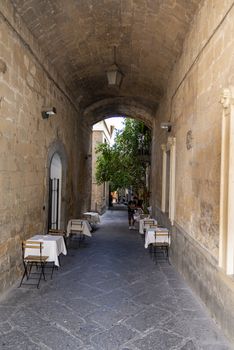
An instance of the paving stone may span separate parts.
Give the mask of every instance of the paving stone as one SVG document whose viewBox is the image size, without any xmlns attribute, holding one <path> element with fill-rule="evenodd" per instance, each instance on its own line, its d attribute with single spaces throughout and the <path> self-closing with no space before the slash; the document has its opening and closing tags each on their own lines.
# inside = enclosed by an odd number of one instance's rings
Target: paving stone
<svg viewBox="0 0 234 350">
<path fill-rule="evenodd" d="M 103 306 L 114 308 L 118 308 L 118 305 L 125 300 L 129 299 L 128 298 L 128 293 L 120 289 L 117 289 L 115 290 L 100 296 L 93 298 L 93 301 L 97 304 Z"/>
<path fill-rule="evenodd" d="M 194 343 L 192 340 L 188 340 L 190 341 L 187 341 L 185 345 L 180 349 L 182 350 L 198 350 L 198 348 Z"/>
<path fill-rule="evenodd" d="M 93 322 L 88 319 L 86 323 L 82 324 L 76 332 L 77 337 L 83 341 L 86 345 L 90 344 L 90 340 L 92 336 L 103 331 L 105 329 L 101 326 L 101 322 L 100 324 L 95 322 Z"/>
<path fill-rule="evenodd" d="M 121 277 L 115 278 L 98 283 L 95 285 L 100 289 L 101 289 L 106 292 L 109 292 L 119 288 L 117 289 L 125 287 L 124 288 L 125 291 L 128 291 L 128 283 L 125 281 L 124 281 Z"/>
<path fill-rule="evenodd" d="M 3 334 L 8 333 L 13 329 L 12 325 L 8 322 L 4 322 L 0 323 L 0 334 Z"/>
<path fill-rule="evenodd" d="M 146 305 L 150 305 L 156 303 L 157 300 L 161 300 L 167 296 L 168 296 L 170 292 L 168 289 L 169 288 L 162 287 L 161 289 L 157 287 L 153 288 L 151 287 L 153 286 L 149 286 L 148 290 L 145 292 L 133 298 L 134 301 L 138 303 L 141 303 Z M 173 298 L 172 296 L 171 298 Z"/>
<path fill-rule="evenodd" d="M 171 315 L 171 317 L 162 322 L 161 329 L 168 332 L 172 332 L 175 334 L 177 334 L 184 337 L 185 338 L 190 337 L 191 333 L 192 335 L 191 328 L 192 328 L 190 322 L 186 322 L 188 321 L 184 318 L 183 319 L 183 315 L 180 311 L 178 314 L 175 314 Z"/>
<path fill-rule="evenodd" d="M 42 327 L 36 331 L 29 333 L 33 339 L 38 342 L 38 341 L 46 345 L 50 348 L 54 350 L 58 350 L 71 349 L 71 350 L 79 348 L 82 344 L 81 340 L 80 340 L 76 337 L 75 337 L 70 333 L 63 329 L 55 326 L 51 326 L 47 327 Z"/>
<path fill-rule="evenodd" d="M 234 350 L 210 318 L 203 306 L 171 265 L 155 264 L 149 256 L 143 245 L 143 241 L 129 231 L 126 222 L 127 212 L 113 212 L 111 221 L 109 211 L 102 218 L 102 223 L 99 230 L 93 233 L 92 242 L 83 249 L 69 250 L 68 259 L 62 258 L 62 266 L 57 272 L 54 278 L 41 285 L 39 289 L 33 288 L 14 288 L 4 299 L 0 300 L 0 349 L 25 350 L 64 350 L 68 349 L 75 350 L 171 350 Z M 117 217 L 118 225 L 114 224 Z"/>
<path fill-rule="evenodd" d="M 4 322 L 7 321 L 16 310 L 16 308 L 8 306 L 2 305 L 0 305 L 0 322 Z"/>
<path fill-rule="evenodd" d="M 66 300 L 68 299 L 63 300 L 63 301 L 67 307 L 71 308 L 72 310 L 82 317 L 84 317 L 98 309 L 98 306 L 88 301 L 83 298 L 73 298 L 73 299 Z"/>
<path fill-rule="evenodd" d="M 142 280 L 138 281 L 137 281 L 130 284 L 126 285 L 125 291 L 127 292 L 133 297 L 143 293 L 147 291 L 148 285 L 145 281 L 140 281 Z"/>
<path fill-rule="evenodd" d="M 126 321 L 126 324 L 132 328 L 134 328 L 141 332 L 142 332 L 155 328 L 159 327 L 160 324 L 167 319 L 168 319 L 172 316 L 170 312 L 169 312 L 165 309 L 161 309 L 157 307 L 151 307 L 150 309 L 144 310 L 136 315 L 130 318 Z"/>
<path fill-rule="evenodd" d="M 177 335 L 172 333 L 166 332 L 159 330 L 157 330 L 147 335 L 140 340 L 135 341 L 134 344 L 136 345 L 137 349 L 144 350 L 150 350 L 154 349 L 161 350 L 166 350 L 175 349 L 179 348 L 183 341 L 183 337 Z"/>
<path fill-rule="evenodd" d="M 47 315 L 43 315 L 44 317 L 36 312 L 31 310 L 31 309 L 25 307 L 21 307 L 16 313 L 12 315 L 11 319 L 11 323 L 22 330 L 22 331 L 26 332 L 29 330 L 36 331 L 41 328 L 46 326 L 50 326 L 51 324 L 50 320 L 46 319 L 45 316 Z"/>
<path fill-rule="evenodd" d="M 0 349 L 40 349 L 40 347 L 34 343 L 29 340 L 28 336 L 21 332 L 17 330 L 13 330 L 13 331 L 6 334 L 0 336 Z"/>
<path fill-rule="evenodd" d="M 141 311 L 144 307 L 143 305 L 140 305 L 131 300 L 123 300 L 116 308 L 116 310 L 121 313 L 123 317 L 130 317 L 134 315 L 135 315 Z"/>
<path fill-rule="evenodd" d="M 181 309 L 178 303 L 178 299 L 176 297 L 172 296 L 162 296 L 162 297 L 157 299 L 157 306 L 161 308 L 165 308 L 172 313 L 178 313 Z"/>
<path fill-rule="evenodd" d="M 128 329 L 124 326 L 122 325 L 118 325 L 113 327 L 109 330 L 101 333 L 93 337 L 92 336 L 92 341 L 95 345 L 97 350 L 115 350 L 119 349 L 120 345 L 128 341 L 133 338 L 136 334 L 133 330 Z"/>
<path fill-rule="evenodd" d="M 109 281 L 119 276 L 114 271 L 106 270 L 102 271 L 100 267 L 93 270 L 93 269 L 87 273 L 83 273 L 81 278 L 79 279 L 81 283 L 82 282 L 87 283 L 88 280 L 88 283 L 97 283 L 99 284 L 101 282 Z"/>
<path fill-rule="evenodd" d="M 107 329 L 111 328 L 112 327 L 117 323 L 123 319 L 123 317 L 122 313 L 121 313 L 109 308 L 103 308 L 105 309 L 100 309 L 93 313 L 89 315 L 88 319 L 90 319 L 100 324 Z"/>
</svg>

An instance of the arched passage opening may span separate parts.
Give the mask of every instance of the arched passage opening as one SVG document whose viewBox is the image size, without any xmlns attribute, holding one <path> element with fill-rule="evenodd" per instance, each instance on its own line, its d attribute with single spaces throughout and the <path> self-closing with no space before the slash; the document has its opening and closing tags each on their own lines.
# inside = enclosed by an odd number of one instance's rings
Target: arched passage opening
<svg viewBox="0 0 234 350">
<path fill-rule="evenodd" d="M 153 108 L 148 106 L 144 103 L 144 104 L 132 98 L 118 97 L 113 98 L 109 98 L 100 100 L 88 106 L 84 111 L 84 118 L 88 120 L 88 124 L 91 126 L 99 121 L 109 117 L 116 116 L 123 116 L 141 120 L 150 128 L 153 128 L 153 123 L 157 107 Z"/>
<path fill-rule="evenodd" d="M 97 201 L 97 183 L 95 183 L 95 163 L 97 159 L 95 151 L 96 143 L 99 142 L 106 142 L 107 138 L 100 135 L 100 131 L 102 128 L 103 135 L 108 132 L 107 122 L 110 118 L 117 117 L 122 117 L 125 119 L 132 119 L 142 123 L 151 133 L 154 126 L 154 119 L 155 111 L 148 107 L 132 99 L 120 98 L 111 98 L 102 100 L 93 104 L 86 109 L 84 113 L 85 118 L 93 128 L 95 130 L 96 126 L 99 125 L 99 137 L 93 135 L 92 160 L 92 185 L 91 208 L 96 211 L 103 212 L 103 208 L 108 206 L 108 192 L 101 190 L 101 187 L 106 188 L 109 186 L 100 186 L 99 198 Z M 151 173 L 151 150 L 152 146 L 150 142 L 150 146 L 147 155 L 142 153 L 143 149 L 138 148 L 139 154 L 136 163 L 143 162 L 147 163 L 145 169 L 145 175 L 147 190 L 147 196 L 149 197 L 151 193 L 150 189 Z M 129 188 L 126 198 L 130 198 L 134 191 L 135 190 Z M 93 130 L 93 133 L 97 134 L 97 132 Z M 98 202 L 103 202 L 99 206 Z"/>
</svg>

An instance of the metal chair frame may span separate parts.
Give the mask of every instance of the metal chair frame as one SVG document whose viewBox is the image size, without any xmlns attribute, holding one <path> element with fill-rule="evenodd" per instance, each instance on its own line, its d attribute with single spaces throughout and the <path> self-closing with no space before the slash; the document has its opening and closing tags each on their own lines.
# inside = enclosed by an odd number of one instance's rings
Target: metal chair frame
<svg viewBox="0 0 234 350">
<path fill-rule="evenodd" d="M 157 232 L 155 229 L 155 243 L 153 243 L 153 250 L 154 258 L 156 263 L 159 261 L 157 252 L 158 253 L 162 253 L 165 258 L 166 255 L 166 259 L 170 265 L 169 256 L 170 236 L 170 234 L 169 229 L 167 233 L 165 232 Z M 157 236 L 167 236 L 167 241 L 163 242 L 157 242 Z"/>
<path fill-rule="evenodd" d="M 156 225 L 154 223 L 154 219 L 147 219 L 149 220 L 144 220 L 144 231 L 143 229 L 144 233 L 145 236 L 146 230 L 145 225 L 149 226 L 150 227 L 152 225 Z"/>
<path fill-rule="evenodd" d="M 75 225 L 74 223 L 75 227 L 76 228 L 72 229 L 72 220 L 71 223 L 71 231 L 70 236 L 76 235 L 77 236 L 78 234 L 79 238 L 79 247 L 81 244 L 85 239 L 85 235 L 83 233 L 83 220 L 76 220 Z M 78 229 L 77 227 L 78 225 Z"/>
<path fill-rule="evenodd" d="M 24 271 L 19 287 L 23 284 L 31 285 L 35 285 L 35 283 L 23 283 L 25 276 L 28 281 L 29 279 L 31 274 L 39 274 L 38 282 L 37 284 L 37 288 L 39 288 L 40 283 L 42 276 L 46 281 L 44 269 L 47 262 L 48 256 L 43 256 L 42 254 L 43 244 L 42 242 L 30 241 L 23 241 L 22 244 L 22 258 L 24 267 Z M 37 250 L 39 253 L 39 255 L 29 255 L 25 256 L 25 250 L 28 248 Z M 32 267 L 36 265 L 36 268 L 40 267 L 41 271 L 39 272 L 32 272 Z M 54 266 L 53 267 L 51 277 L 52 278 Z"/>
</svg>

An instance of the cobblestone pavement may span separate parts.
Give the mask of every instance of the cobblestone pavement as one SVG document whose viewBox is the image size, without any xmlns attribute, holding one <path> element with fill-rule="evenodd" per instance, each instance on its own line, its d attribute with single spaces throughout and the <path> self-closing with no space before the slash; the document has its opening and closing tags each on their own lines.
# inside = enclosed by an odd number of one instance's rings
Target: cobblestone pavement
<svg viewBox="0 0 234 350">
<path fill-rule="evenodd" d="M 94 233 L 92 239 L 87 239 L 84 245 L 79 249 L 74 241 L 66 256 L 61 259 L 62 266 L 56 271 L 52 280 L 42 281 L 39 290 L 28 286 L 12 289 L 5 298 L 0 300 L 0 349 L 45 350 L 53 349 L 58 350 L 72 349 L 93 350 L 113 350 L 117 349 L 126 350 L 193 350 L 197 349 L 212 350 L 222 350 L 233 349 L 191 291 L 172 266 L 165 262 L 156 265 L 149 256 L 148 251 L 144 249 L 143 242 L 137 231 L 128 230 L 127 221 L 127 212 L 120 211 L 108 211 L 102 218 L 102 223 Z"/>
</svg>

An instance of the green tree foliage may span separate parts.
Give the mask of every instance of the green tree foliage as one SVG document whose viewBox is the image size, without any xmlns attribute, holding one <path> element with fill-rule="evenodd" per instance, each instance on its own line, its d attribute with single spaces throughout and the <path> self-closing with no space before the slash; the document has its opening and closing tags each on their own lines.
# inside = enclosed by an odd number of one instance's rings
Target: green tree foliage
<svg viewBox="0 0 234 350">
<path fill-rule="evenodd" d="M 149 154 L 151 141 L 151 131 L 145 126 L 143 122 L 131 119 L 125 119 L 124 128 L 116 134 L 115 143 L 112 147 L 107 144 L 102 144 L 97 147 L 96 151 L 98 155 L 97 159 L 96 174 L 97 182 L 100 184 L 106 181 L 110 181 L 112 190 L 117 190 L 123 188 L 128 188 L 131 186 L 137 191 L 145 188 L 145 171 L 146 165 L 144 157 Z"/>
</svg>

